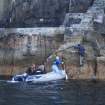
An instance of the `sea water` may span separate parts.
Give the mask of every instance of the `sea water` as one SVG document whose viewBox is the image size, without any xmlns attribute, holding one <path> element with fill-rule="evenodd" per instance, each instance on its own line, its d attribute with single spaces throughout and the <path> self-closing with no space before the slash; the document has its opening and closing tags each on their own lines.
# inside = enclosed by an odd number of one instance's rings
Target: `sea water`
<svg viewBox="0 0 105 105">
<path fill-rule="evenodd" d="M 65 81 L 67 80 L 62 80 L 60 81 L 55 81 L 44 83 L 39 83 L 35 84 L 31 83 L 23 83 L 25 82 L 17 83 L 8 83 L 5 81 L 1 81 L 0 84 L 0 105 L 105 105 L 105 81 L 99 81 L 81 80 L 71 80 Z"/>
</svg>

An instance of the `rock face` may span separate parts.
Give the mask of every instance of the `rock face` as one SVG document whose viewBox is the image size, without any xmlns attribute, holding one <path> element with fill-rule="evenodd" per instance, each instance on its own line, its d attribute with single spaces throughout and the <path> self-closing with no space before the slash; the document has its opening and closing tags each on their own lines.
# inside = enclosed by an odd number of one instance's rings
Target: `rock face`
<svg viewBox="0 0 105 105">
<path fill-rule="evenodd" d="M 71 2 L 70 4 L 70 0 L 12 0 L 8 3 L 9 8 L 6 9 L 8 10 L 5 10 L 3 19 L 0 19 L 1 20 L 0 25 L 2 27 L 34 27 L 53 26 L 58 26 L 62 24 L 64 20 L 65 14 L 68 13 L 69 9 L 69 5 L 70 7 L 70 12 L 83 12 L 87 10 L 90 5 L 92 5 L 93 0 L 81 0 L 75 1 L 77 0 L 71 0 Z M 7 4 L 6 0 L 2 3 Z M 2 7 L 1 8 L 2 10 Z"/>
<path fill-rule="evenodd" d="M 34 33 L 35 31 L 30 34 L 23 33 L 19 33 L 15 30 L 11 30 L 11 33 L 7 30 L 9 34 L 9 35 L 2 37 L 0 37 L 0 75 L 9 75 L 20 74 L 24 72 L 29 66 L 30 64 L 35 63 L 36 65 L 39 64 L 44 64 L 42 63 L 46 62 L 47 57 L 54 51 L 57 49 L 58 49 L 60 42 L 61 44 L 62 37 L 59 41 L 59 39 L 55 37 L 59 35 L 51 35 L 49 34 L 45 35 L 47 36 L 38 34 L 38 35 Z M 58 34 L 58 32 L 56 33 Z"/>
<path fill-rule="evenodd" d="M 0 74 L 7 74 L 7 75 L 23 73 L 26 68 L 26 64 L 25 67 L 16 66 L 15 64 L 22 64 L 23 62 L 27 64 L 34 62 L 38 62 L 43 63 L 42 60 L 43 61 L 53 52 L 58 49 L 60 55 L 64 55 L 63 56 L 65 60 L 66 71 L 70 79 L 93 79 L 91 78 L 95 77 L 98 79 L 105 79 L 105 31 L 104 27 L 105 21 L 105 10 L 104 12 L 105 4 L 105 0 L 50 0 L 10 0 L 12 1 L 7 0 L 8 2 L 1 0 L 0 7 L 0 21 L 1 19 L 0 26 L 3 27 L 43 27 L 48 26 L 50 27 L 55 26 L 53 27 L 63 24 L 69 30 L 68 34 L 66 35 L 66 30 L 61 32 L 63 34 L 65 34 L 65 36 L 59 38 L 59 35 L 57 35 L 57 38 L 47 37 L 40 37 L 40 35 L 37 36 L 34 34 L 35 30 L 34 31 L 31 30 L 31 36 L 26 33 L 30 33 L 28 30 L 27 32 L 23 29 L 25 31 L 21 34 L 16 36 L 7 35 L 4 39 L 3 33 L 4 31 L 1 32 L 0 41 Z M 79 57 L 78 50 L 74 49 L 72 46 L 78 44 L 83 44 L 86 50 L 84 65 L 81 67 L 79 64 Z M 64 37 L 64 40 L 63 45 L 59 46 L 59 43 L 61 39 L 62 41 Z M 48 65 L 50 65 L 47 70 L 50 70 L 51 66 L 51 61 Z M 9 31 L 13 33 L 14 35 L 15 31 L 11 30 Z M 3 67 L 8 63 L 7 68 Z M 52 32 L 48 28 L 48 33 Z M 37 33 L 43 34 L 39 31 Z M 3 8 L 3 6 L 7 7 L 8 8 Z M 27 34 L 23 36 L 23 33 Z M 6 37 L 9 40 L 5 40 Z M 44 34 L 46 35 L 47 30 Z M 89 9 L 87 7 L 91 6 Z M 64 17 L 65 19 L 67 21 L 64 21 Z M 96 32 L 98 34 L 93 34 Z M 14 59 L 18 59 L 19 60 L 14 60 Z M 55 33 L 59 33 L 59 29 L 58 32 Z M 71 33 L 73 33 L 73 37 Z M 65 16 L 66 14 L 67 18 Z M 9 5 L 6 4 L 8 3 Z"/>
<path fill-rule="evenodd" d="M 0 0 L 0 21 L 2 19 L 5 14 L 5 12 L 8 8 L 9 10 L 9 5 L 7 4 L 10 4 L 10 0 Z"/>
<path fill-rule="evenodd" d="M 104 34 L 105 32 L 105 26 L 104 28 L 105 24 L 105 10 L 104 12 L 105 6 L 105 0 L 94 0 L 94 1 L 91 7 L 87 9 L 87 11 L 83 13 L 79 12 L 81 13 L 70 13 L 70 12 L 65 15 L 65 20 L 64 18 L 63 26 L 68 27 L 70 27 L 66 29 L 66 33 L 67 35 L 71 34 L 73 35 L 77 33 L 77 34 L 80 33 L 83 35 L 86 35 L 86 33 L 92 31 L 96 31 L 96 32 Z"/>
<path fill-rule="evenodd" d="M 16 60 L 22 60 L 28 58 L 29 56 L 31 60 L 32 55 L 34 57 L 35 55 L 38 59 L 39 55 L 40 57 L 41 55 L 40 60 L 41 63 L 41 59 L 45 57 L 55 49 L 57 45 L 56 46 L 57 41 L 52 39 L 56 37 L 54 36 L 46 36 L 34 35 L 34 34 L 30 36 L 28 35 L 22 35 L 18 33 L 12 33 L 10 34 L 9 35 L 9 36 L 0 39 L 0 62 L 2 62 L 4 60 L 8 62 L 12 60 L 14 58 Z"/>
<path fill-rule="evenodd" d="M 97 57 L 97 76 L 96 74 L 97 78 L 98 79 L 105 79 L 105 56 L 103 57 Z"/>
<path fill-rule="evenodd" d="M 84 45 L 84 46 L 86 50 L 85 58 L 84 65 L 82 67 L 78 64 L 80 63 L 79 60 L 80 59 L 79 56 L 78 50 L 70 48 L 65 50 L 63 53 L 63 55 L 66 60 L 65 60 L 67 75 L 68 73 L 69 78 L 74 79 L 91 79 L 94 74 L 95 64 L 93 54 L 94 56 L 93 51 L 94 51 L 92 47 L 91 49 L 91 46 L 87 45 Z"/>
<path fill-rule="evenodd" d="M 63 42 L 63 36 L 59 41 L 59 35 L 56 36 L 58 37 L 43 37 L 45 36 L 41 37 L 33 34 L 31 40 L 31 42 L 32 48 L 30 49 L 27 48 L 27 44 L 29 40 L 30 39 L 28 35 L 24 35 L 20 34 L 15 36 L 14 33 L 10 33 L 12 34 L 8 36 L 0 39 L 0 74 L 9 75 L 20 74 L 24 72 L 24 70 L 26 70 L 28 66 L 28 64 L 35 63 L 43 63 L 43 60 L 45 63 L 45 61 L 50 54 L 57 50 L 59 55 L 63 55 L 65 62 L 65 69 L 70 79 L 91 79 L 94 77 L 96 77 L 98 79 L 105 79 L 105 59 L 103 46 L 105 42 L 103 37 L 101 35 L 97 35 L 91 34 L 93 36 L 88 36 L 86 39 L 86 36 L 74 36 L 67 38 L 69 37 L 64 38 L 65 39 Z M 72 47 L 73 45 L 77 45 L 78 44 L 83 44 L 84 46 L 86 51 L 85 56 L 84 65 L 81 67 L 79 64 L 79 55 L 78 50 Z M 50 62 L 46 64 L 47 70 L 51 70 L 51 66 L 53 59 L 52 61 L 52 58 Z M 62 43 L 61 41 L 62 39 Z M 36 47 L 36 51 L 35 49 Z"/>
<path fill-rule="evenodd" d="M 84 35 L 83 37 L 75 36 L 69 37 L 67 41 L 66 39 L 67 42 L 58 49 L 59 53 L 59 55 L 63 55 L 63 56 L 65 59 L 65 64 L 66 68 L 65 69 L 67 73 L 69 78 L 72 79 L 95 79 L 93 78 L 100 79 L 105 79 L 105 60 L 104 53 L 101 52 L 104 51 L 104 49 L 102 50 L 101 46 L 103 45 L 101 44 L 105 42 L 101 40 L 105 38 L 104 37 L 97 35 L 96 36 L 93 34 L 92 35 L 91 38 L 84 39 Z M 85 56 L 84 65 L 82 66 L 79 65 L 79 58 L 80 60 L 79 55 L 78 50 L 77 50 L 72 47 L 71 46 L 79 44 L 79 43 L 83 44 L 85 48 L 86 52 L 85 50 Z M 93 41 L 97 40 L 96 43 Z M 100 45 L 98 49 L 98 44 Z M 97 57 L 100 55 L 102 57 Z M 92 38 L 93 35 L 94 35 L 94 38 Z M 99 53 L 100 51 L 100 54 L 97 53 Z M 77 41 L 76 39 L 77 37 Z"/>
</svg>

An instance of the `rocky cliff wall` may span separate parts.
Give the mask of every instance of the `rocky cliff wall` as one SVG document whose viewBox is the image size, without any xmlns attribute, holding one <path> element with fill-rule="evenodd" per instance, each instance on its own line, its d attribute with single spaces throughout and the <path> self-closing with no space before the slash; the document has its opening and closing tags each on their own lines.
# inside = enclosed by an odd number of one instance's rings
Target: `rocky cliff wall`
<svg viewBox="0 0 105 105">
<path fill-rule="evenodd" d="M 98 35 L 92 34 L 91 33 L 90 38 L 88 35 L 87 37 L 85 36 L 81 37 L 77 36 L 73 36 L 71 39 L 69 36 L 69 40 L 65 40 L 68 41 L 58 49 L 58 55 L 63 55 L 63 56 L 65 60 L 65 69 L 67 73 L 69 78 L 72 79 L 96 79 L 94 78 L 98 79 L 103 80 L 105 79 L 105 57 L 103 51 L 104 53 L 104 49 L 102 47 L 101 49 L 102 43 L 104 43 L 105 41 L 103 41 L 104 37 Z M 80 64 L 79 58 L 80 60 L 78 50 L 73 48 L 73 47 L 71 46 L 76 45 L 80 43 L 84 46 L 86 51 L 85 52 L 84 62 L 83 66 L 78 65 Z"/>
<path fill-rule="evenodd" d="M 96 35 L 92 33 L 90 36 L 77 36 L 69 37 L 68 40 L 63 41 L 63 37 L 61 38 L 57 37 L 60 35 L 58 35 L 55 37 L 46 37 L 48 38 L 42 37 L 38 37 L 39 41 L 32 41 L 33 45 L 37 45 L 37 49 L 38 48 L 34 53 L 35 54 L 31 53 L 33 55 L 26 55 L 30 53 L 26 53 L 28 51 L 27 49 L 25 53 L 25 57 L 23 52 L 23 49 L 24 47 L 26 49 L 28 36 L 27 35 L 19 37 L 16 34 L 15 41 L 15 46 L 14 45 L 14 41 L 12 41 L 14 37 L 7 37 L 8 41 L 6 41 L 7 45 L 3 44 L 5 41 L 4 37 L 1 41 L 0 46 L 0 74 L 3 75 L 9 75 L 20 74 L 24 72 L 31 63 L 42 64 L 44 60 L 44 62 L 46 62 L 46 67 L 47 71 L 49 71 L 51 70 L 52 58 L 51 61 L 47 62 L 46 61 L 47 57 L 53 53 L 54 53 L 55 50 L 58 50 L 58 54 L 61 56 L 63 55 L 65 62 L 65 69 L 68 75 L 69 79 L 95 79 L 93 78 L 100 79 L 105 79 L 105 59 L 104 51 L 103 47 L 101 47 L 105 42 L 103 39 L 104 39 L 104 37 L 97 34 Z M 84 64 L 85 65 L 81 66 L 79 64 L 79 55 L 78 50 L 73 48 L 72 46 L 74 45 L 81 44 L 79 43 L 83 44 L 86 50 Z M 23 44 L 21 43 L 25 42 L 23 47 L 22 46 Z M 5 51 L 3 48 L 3 47 L 6 49 Z M 32 36 L 34 37 L 36 36 Z M 31 38 L 33 39 L 35 38 Z M 38 43 L 35 43 L 36 42 Z M 4 45 L 6 46 L 3 46 Z M 8 45 L 10 46 L 7 46 Z M 15 51 L 14 49 L 15 48 Z"/>
<path fill-rule="evenodd" d="M 61 43 L 63 38 L 56 37 L 60 35 L 56 34 L 58 35 L 40 36 L 42 35 L 31 34 L 31 37 L 30 34 L 11 33 L 8 33 L 10 34 L 5 37 L 0 38 L 0 75 L 11 75 L 23 73 L 32 63 L 39 64 L 44 64 L 42 63 L 46 62 L 47 57 L 54 52 L 58 48 Z"/>
<path fill-rule="evenodd" d="M 11 0 L 8 6 L 10 7 L 8 9 L 6 5 L 5 7 L 7 10 L 4 11 L 4 15 L 2 21 L 0 23 L 0 27 L 34 27 L 55 26 L 53 27 L 61 25 L 63 23 L 64 19 L 66 13 L 69 12 L 69 6 L 71 5 L 70 12 L 85 12 L 88 8 L 88 7 L 92 5 L 93 0 L 81 0 L 75 1 L 77 0 L 71 0 L 71 3 L 70 5 L 70 0 L 15 0 Z M 2 3 L 7 4 L 7 1 L 9 0 L 2 1 L 4 2 Z M 1 6 L 1 10 L 5 9 L 2 7 Z"/>
</svg>

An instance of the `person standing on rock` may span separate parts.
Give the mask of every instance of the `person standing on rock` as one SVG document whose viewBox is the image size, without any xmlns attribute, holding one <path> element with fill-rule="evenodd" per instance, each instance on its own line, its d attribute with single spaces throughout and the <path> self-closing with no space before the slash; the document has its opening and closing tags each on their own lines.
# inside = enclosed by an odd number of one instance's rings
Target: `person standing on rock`
<svg viewBox="0 0 105 105">
<path fill-rule="evenodd" d="M 56 50 L 49 58 L 48 56 L 47 62 L 49 62 L 50 61 L 52 65 L 52 71 L 56 72 L 60 72 L 58 71 L 62 69 L 61 68 L 62 61 L 61 56 Z"/>
<path fill-rule="evenodd" d="M 78 49 L 79 54 L 80 58 L 80 66 L 83 66 L 84 62 L 85 50 L 84 46 L 80 44 L 77 45 L 73 47 L 77 49 Z"/>
<path fill-rule="evenodd" d="M 61 68 L 60 69 L 61 61 L 61 60 L 59 56 L 56 56 L 55 60 L 54 60 L 51 68 L 53 72 L 58 73 L 60 72 Z"/>
</svg>

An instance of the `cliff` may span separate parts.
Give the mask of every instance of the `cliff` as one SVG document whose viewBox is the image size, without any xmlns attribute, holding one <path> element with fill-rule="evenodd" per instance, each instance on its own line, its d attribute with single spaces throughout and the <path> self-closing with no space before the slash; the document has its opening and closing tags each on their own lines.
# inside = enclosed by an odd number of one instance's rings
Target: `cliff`
<svg viewBox="0 0 105 105">
<path fill-rule="evenodd" d="M 69 0 L 33 0 L 17 0 L 13 0 L 8 6 L 8 10 L 4 10 L 1 6 L 1 10 L 0 12 L 2 15 L 3 11 L 5 11 L 1 20 L 1 26 L 6 27 L 39 27 L 48 26 L 48 28 L 34 28 L 4 29 L 0 29 L 1 30 L 0 35 L 0 74 L 3 75 L 9 75 L 20 74 L 24 72 L 31 63 L 42 64 L 42 63 L 46 63 L 46 67 L 47 71 L 51 71 L 52 58 L 50 62 L 46 62 L 47 57 L 51 55 L 56 52 L 56 49 L 59 53 L 59 55 L 63 55 L 63 56 L 65 60 L 65 69 L 70 79 L 105 79 L 105 31 L 104 33 L 105 27 L 104 28 L 105 22 L 105 0 L 78 0 L 78 2 L 75 0 L 71 0 L 71 4 Z M 85 48 L 86 49 L 85 58 L 83 66 L 79 66 L 79 55 L 78 50 L 74 49 L 75 48 L 71 47 L 78 44 L 82 44 Z M 1 1 L 4 5 L 8 5 L 4 3 L 6 2 Z M 61 26 L 60 28 L 56 28 L 55 26 Z M 55 27 L 50 27 L 53 26 Z"/>
<path fill-rule="evenodd" d="M 100 36 L 97 34 L 92 33 L 90 36 L 91 37 L 81 36 L 81 35 L 69 37 L 68 41 L 67 39 L 65 43 L 66 44 L 61 45 L 61 46 L 58 50 L 59 54 L 58 52 L 59 55 L 63 55 L 64 59 L 65 57 L 65 62 L 66 68 L 65 68 L 69 78 L 72 79 L 95 79 L 93 78 L 100 79 L 105 79 L 105 55 L 104 50 L 105 52 L 105 47 L 103 46 L 105 43 L 105 37 L 104 37 L 100 35 Z M 80 60 L 78 50 L 75 49 L 71 46 L 74 46 L 78 44 L 82 44 L 85 48 L 86 52 L 85 50 L 85 57 L 83 66 L 80 66 L 79 63 L 79 58 Z"/>
<path fill-rule="evenodd" d="M 68 37 L 62 33 L 62 34 L 55 30 L 52 36 L 49 32 L 46 36 L 43 35 L 35 34 L 36 31 L 29 31 L 33 33 L 30 34 L 32 35 L 28 34 L 29 29 L 28 31 L 20 31 L 20 33 L 15 30 L 12 30 L 13 33 L 8 32 L 9 35 L 0 38 L 0 74 L 3 75 L 9 75 L 20 74 L 24 72 L 28 67 L 29 65 L 33 63 L 40 64 L 45 63 L 46 65 L 46 70 L 49 71 L 51 70 L 52 58 L 50 62 L 46 62 L 46 60 L 50 55 L 56 51 L 58 51 L 58 53 L 61 57 L 62 54 L 65 60 L 65 69 L 68 75 L 69 79 L 94 79 L 92 78 L 101 79 L 105 79 L 105 45 L 105 38 L 103 35 L 93 32 L 87 36 L 80 35 L 70 36 Z M 78 44 L 82 44 L 85 48 L 86 51 L 85 56 L 84 65 L 82 66 L 79 65 L 79 55 L 78 50 L 71 47 Z M 27 46 L 29 43 L 29 41 L 31 46 L 29 49 Z"/>
<path fill-rule="evenodd" d="M 3 18 L 0 18 L 1 22 L 0 23 L 0 27 L 32 27 L 52 27 L 50 26 L 56 27 L 60 26 L 63 22 L 65 15 L 65 14 L 69 12 L 69 4 L 71 5 L 70 12 L 84 12 L 92 5 L 93 1 L 94 0 L 81 0 L 75 1 L 77 0 L 71 0 L 71 2 L 70 4 L 70 0 L 17 0 L 13 1 L 15 0 L 2 0 L 0 4 L 4 3 L 5 5 L 9 5 L 7 6 L 1 7 L 0 11 L 1 10 L 2 12 L 0 13 L 3 13 Z M 8 3 L 7 1 L 8 1 L 10 2 Z"/>
<path fill-rule="evenodd" d="M 9 75 L 20 74 L 24 72 L 32 63 L 35 63 L 37 65 L 42 64 L 46 61 L 47 57 L 51 54 L 57 49 L 58 49 L 59 45 L 61 44 L 61 40 L 64 39 L 63 36 L 60 38 L 56 37 L 55 32 L 56 34 L 56 28 L 51 28 L 47 30 L 47 28 L 41 29 L 40 30 L 36 28 L 26 29 L 22 30 L 24 29 L 18 28 L 20 29 L 8 29 L 2 32 L 1 34 L 6 34 L 6 36 L 4 35 L 0 35 L 0 75 Z M 46 30 L 47 31 L 42 31 L 42 30 Z M 47 34 L 44 33 L 48 32 L 47 33 Z M 50 29 L 50 33 L 49 31 Z M 41 34 L 40 32 L 41 30 Z"/>
</svg>

